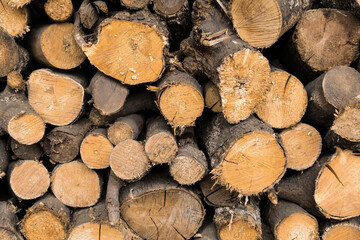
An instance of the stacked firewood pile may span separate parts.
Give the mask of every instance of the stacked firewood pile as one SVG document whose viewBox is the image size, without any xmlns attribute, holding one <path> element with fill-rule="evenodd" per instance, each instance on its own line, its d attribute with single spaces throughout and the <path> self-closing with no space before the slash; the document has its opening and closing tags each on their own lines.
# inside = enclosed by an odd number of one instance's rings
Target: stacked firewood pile
<svg viewBox="0 0 360 240">
<path fill-rule="evenodd" d="M 360 239 L 360 71 L 359 56 L 360 28 L 360 0 L 82 0 L 0 0 L 0 238 L 8 240 L 152 239 L 161 240 L 202 239 L 206 240 L 251 239 L 307 240 Z"/>
</svg>

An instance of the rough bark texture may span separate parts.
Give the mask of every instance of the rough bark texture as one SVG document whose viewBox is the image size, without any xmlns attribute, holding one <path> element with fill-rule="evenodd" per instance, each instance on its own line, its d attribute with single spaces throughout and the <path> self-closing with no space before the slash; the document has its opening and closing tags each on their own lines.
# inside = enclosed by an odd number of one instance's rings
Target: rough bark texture
<svg viewBox="0 0 360 240">
<path fill-rule="evenodd" d="M 47 156 L 54 162 L 63 163 L 69 162 L 76 158 L 79 153 L 81 143 L 83 140 L 86 134 L 91 128 L 91 123 L 86 119 L 81 119 L 76 122 L 67 126 L 57 127 L 50 131 L 44 138 L 42 142 L 44 151 Z"/>
<path fill-rule="evenodd" d="M 118 118 L 114 123 L 110 125 L 107 131 L 107 135 L 110 141 L 115 145 L 116 145 L 123 141 L 127 139 L 131 139 L 136 140 L 142 130 L 144 123 L 144 116 L 143 116 L 139 114 L 132 114 L 127 116 Z"/>
<path fill-rule="evenodd" d="M 324 6 L 330 8 L 334 8 L 338 9 L 347 10 L 351 12 L 353 14 L 358 17 L 360 17 L 360 2 L 357 0 L 321 0 L 320 3 Z"/>
<path fill-rule="evenodd" d="M 17 227 L 18 219 L 16 215 L 17 208 L 10 202 L 2 201 L 0 203 L 0 235 L 2 239 L 13 240 L 23 240 L 22 236 L 18 231 Z"/>
<path fill-rule="evenodd" d="M 197 240 L 218 240 L 216 227 L 215 224 L 210 217 L 205 217 L 205 218 L 202 225 L 198 231 L 194 236 L 192 239 Z"/>
<path fill-rule="evenodd" d="M 10 158 L 8 151 L 8 148 L 6 139 L 3 137 L 1 137 L 0 140 L 0 179 L 5 176 L 9 162 Z"/>
<path fill-rule="evenodd" d="M 25 160 L 29 159 L 40 160 L 40 159 L 44 154 L 44 152 L 39 142 L 31 145 L 28 145 L 22 144 L 13 139 L 11 139 L 11 141 L 10 146 L 12 151 L 15 155 L 17 158 Z"/>
</svg>

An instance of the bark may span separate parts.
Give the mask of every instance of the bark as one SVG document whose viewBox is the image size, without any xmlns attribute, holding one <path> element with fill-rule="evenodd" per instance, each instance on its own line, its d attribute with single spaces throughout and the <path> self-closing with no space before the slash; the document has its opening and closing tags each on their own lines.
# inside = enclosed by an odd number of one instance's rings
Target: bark
<svg viewBox="0 0 360 240">
<path fill-rule="evenodd" d="M 14 6 L 15 5 L 15 1 L 1 0 L 0 3 L 1 6 L 0 11 L 0 27 L 3 29 L 0 31 L 5 31 L 13 37 L 21 37 L 25 34 L 30 30 L 30 27 L 28 26 L 30 18 L 30 15 L 26 6 L 22 7 Z"/>
<path fill-rule="evenodd" d="M 205 218 L 202 225 L 198 231 L 194 236 L 192 239 L 197 240 L 218 240 L 217 234 L 216 227 L 214 223 L 211 218 L 207 217 L 205 217 Z"/>
<path fill-rule="evenodd" d="M 360 2 L 357 0 L 321 0 L 320 3 L 325 7 L 329 8 L 333 8 L 350 11 L 353 14 L 358 17 L 360 17 Z"/>
<path fill-rule="evenodd" d="M 98 20 L 99 19 L 99 15 L 95 7 L 89 2 L 91 1 L 83 1 L 79 9 L 79 14 L 81 23 L 84 28 L 89 29 L 93 28 L 95 24 Z"/>
<path fill-rule="evenodd" d="M 116 145 L 123 141 L 127 139 L 131 139 L 136 140 L 142 130 L 144 123 L 144 116 L 143 116 L 139 114 L 132 114 L 127 116 L 118 118 L 114 123 L 110 125 L 107 131 L 107 135 L 110 141 L 115 145 Z"/>
<path fill-rule="evenodd" d="M 11 145 L 10 143 L 11 149 L 12 151 L 17 158 L 25 160 L 31 159 L 38 160 L 44 155 L 44 152 L 39 142 L 31 145 L 28 145 L 22 144 L 13 139 L 11 139 Z"/>
<path fill-rule="evenodd" d="M 16 208 L 11 202 L 1 201 L 0 204 L 0 220 L 1 234 L 3 238 L 3 239 L 16 240 L 23 240 L 23 239 L 22 235 L 18 232 L 17 226 L 18 220 L 16 213 L 17 209 Z"/>
<path fill-rule="evenodd" d="M 8 151 L 8 148 L 6 139 L 3 137 L 1 137 L 0 140 L 0 179 L 5 176 L 9 162 L 10 158 Z"/>
</svg>

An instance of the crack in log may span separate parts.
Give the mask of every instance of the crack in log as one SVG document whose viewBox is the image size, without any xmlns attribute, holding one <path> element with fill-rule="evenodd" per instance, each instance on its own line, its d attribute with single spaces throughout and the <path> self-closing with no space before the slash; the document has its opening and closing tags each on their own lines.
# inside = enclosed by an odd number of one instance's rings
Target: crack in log
<svg viewBox="0 0 360 240">
<path fill-rule="evenodd" d="M 183 239 L 188 239 L 180 233 L 171 223 L 171 227 L 175 230 L 177 234 L 181 236 Z"/>
<path fill-rule="evenodd" d="M 159 230 L 155 222 L 151 216 L 151 210 L 150 208 L 148 215 L 150 219 L 154 225 L 156 229 L 156 235 L 157 235 L 156 239 L 159 239 Z"/>
<path fill-rule="evenodd" d="M 283 93 L 283 97 L 285 95 L 287 88 L 289 82 L 292 76 L 291 74 L 290 74 L 286 81 Z"/>
<path fill-rule="evenodd" d="M 343 187 L 345 185 L 343 184 L 338 176 L 331 166 L 327 165 L 324 166 L 329 169 L 334 175 L 339 182 L 340 182 Z"/>
</svg>

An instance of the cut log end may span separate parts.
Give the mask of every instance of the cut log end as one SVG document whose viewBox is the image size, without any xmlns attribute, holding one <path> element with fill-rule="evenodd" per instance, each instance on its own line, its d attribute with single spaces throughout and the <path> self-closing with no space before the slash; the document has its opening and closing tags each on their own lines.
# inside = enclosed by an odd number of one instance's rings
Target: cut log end
<svg viewBox="0 0 360 240">
<path fill-rule="evenodd" d="M 27 25 L 28 19 L 29 18 L 27 10 L 24 8 L 18 8 L 13 6 L 13 4 L 17 4 L 14 2 L 22 2 L 20 1 L 15 1 L 1 0 L 0 17 L 0 27 L 1 27 L 6 31 L 13 37 L 20 37 L 30 30 L 29 26 Z"/>
<path fill-rule="evenodd" d="M 319 133 L 315 128 L 311 126 L 306 124 L 300 123 L 293 127 L 285 130 L 280 133 L 281 145 L 283 146 L 288 163 L 287 167 L 298 171 L 306 169 L 312 166 L 319 156 L 321 152 L 322 146 L 322 139 Z"/>
<path fill-rule="evenodd" d="M 260 193 L 277 183 L 284 174 L 286 167 L 286 160 L 282 149 L 277 142 L 273 135 L 265 132 L 255 132 L 248 134 L 233 142 L 231 146 L 224 155 L 223 161 L 212 172 L 219 183 L 239 192 L 240 193 L 247 196 Z M 266 158 L 266 164 L 264 161 Z"/>
<path fill-rule="evenodd" d="M 93 205 L 97 202 L 100 197 L 101 188 L 100 183 L 99 177 L 95 171 L 90 169 L 84 164 L 78 161 L 74 161 L 72 162 L 58 165 L 52 174 L 52 183 L 51 187 L 54 194 L 62 203 L 68 206 L 73 207 L 88 207 Z"/>
<path fill-rule="evenodd" d="M 154 2 L 153 0 L 154 8 L 155 12 L 162 16 L 172 16 L 179 12 L 184 5 L 186 0 L 172 0 L 168 1 L 162 0 L 155 0 Z"/>
<path fill-rule="evenodd" d="M 9 178 L 9 183 L 14 194 L 21 199 L 25 200 L 29 200 L 37 198 L 45 194 L 50 186 L 50 178 L 48 170 L 44 166 L 43 164 L 36 161 L 29 160 L 25 160 L 15 164 L 13 169 L 11 170 Z"/>
<path fill-rule="evenodd" d="M 206 167 L 199 162 L 192 156 L 195 153 L 191 153 L 191 155 L 179 155 L 171 162 L 170 167 L 170 172 L 174 179 L 178 182 L 183 185 L 191 185 L 197 182 L 203 178 L 206 175 L 207 171 L 207 167 Z M 197 150 L 199 153 L 199 150 L 195 149 L 188 149 L 188 151 L 196 152 Z M 203 154 L 203 158 L 205 159 L 205 163 L 206 161 L 205 157 Z"/>
<path fill-rule="evenodd" d="M 112 152 L 110 156 L 110 166 L 112 170 L 116 176 L 123 180 L 132 181 L 137 180 L 143 177 L 147 173 L 151 166 L 150 162 L 147 157 L 144 150 L 144 146 L 139 142 L 131 139 L 126 139 L 128 140 L 123 141 L 116 145 Z"/>
<path fill-rule="evenodd" d="M 56 126 L 62 126 L 67 125 L 74 121 L 79 115 L 83 107 L 84 95 L 85 95 L 83 86 L 79 83 L 75 77 L 60 74 L 49 69 L 39 69 L 32 72 L 27 83 L 28 87 L 28 93 L 29 102 L 32 107 L 44 120 L 46 122 Z"/>
<path fill-rule="evenodd" d="M 260 48 L 268 47 L 275 43 L 279 37 L 281 33 L 282 25 L 282 15 L 278 1 L 274 0 L 261 0 L 251 1 L 233 0 L 230 7 L 230 11 L 232 18 L 234 26 L 238 34 L 242 39 L 250 44 L 255 47 Z"/>
<path fill-rule="evenodd" d="M 54 21 L 58 22 L 62 22 L 66 21 L 71 17 L 73 10 L 73 5 L 71 0 L 46 0 L 48 1 L 44 4 L 44 8 L 46 13 L 48 17 Z"/>
<path fill-rule="evenodd" d="M 149 3 L 151 1 L 147 0 L 120 0 L 120 1 L 122 4 L 123 5 L 127 8 L 132 10 L 136 10 L 145 8 Z"/>
<path fill-rule="evenodd" d="M 207 82 L 204 87 L 204 91 L 205 105 L 207 108 L 216 113 L 218 113 L 222 111 L 221 106 L 221 99 L 219 94 L 219 90 L 216 85 L 210 82 Z"/>
<path fill-rule="evenodd" d="M 7 83 L 15 92 L 19 92 L 25 91 L 26 85 L 25 87 L 25 82 L 21 74 L 22 73 L 20 73 L 16 71 L 12 71 L 14 72 L 10 72 L 7 76 Z"/>
<path fill-rule="evenodd" d="M 302 83 L 294 76 L 286 72 L 282 71 L 275 71 L 271 73 L 271 77 L 272 85 L 263 102 L 258 105 L 256 109 L 256 113 L 260 119 L 269 124 L 275 128 L 287 128 L 299 122 L 302 118 L 305 113 L 307 105 L 307 94 L 305 89 Z"/>
<path fill-rule="evenodd" d="M 163 37 L 157 29 L 141 23 L 115 19 L 111 19 L 99 29 L 99 34 L 97 43 L 93 45 L 83 45 L 82 48 L 92 64 L 105 74 L 117 79 L 126 84 L 133 85 L 143 83 L 156 81 L 162 74 L 165 65 L 165 61 L 163 53 L 164 49 L 167 44 Z"/>
<path fill-rule="evenodd" d="M 360 227 L 355 225 L 349 224 L 338 224 L 336 225 L 331 227 L 327 229 L 326 230 L 322 237 L 323 240 L 328 240 L 347 239 L 360 240 Z"/>
<path fill-rule="evenodd" d="M 218 69 L 220 82 L 218 86 L 220 92 L 222 109 L 225 117 L 229 123 L 236 123 L 249 117 L 254 112 L 256 105 L 262 101 L 267 91 L 269 90 L 271 82 L 270 77 L 270 68 L 268 60 L 259 52 L 248 49 L 237 51 L 236 53 L 225 58 L 222 64 Z"/>
<path fill-rule="evenodd" d="M 39 142 L 43 138 L 45 131 L 45 124 L 43 120 L 37 115 L 30 113 L 26 113 L 22 114 L 19 114 L 11 118 L 8 124 L 8 132 L 10 136 L 20 143 L 24 144 L 29 145 Z"/>
<path fill-rule="evenodd" d="M 114 240 L 112 239 L 120 240 L 124 240 L 123 234 L 117 229 L 108 225 L 108 224 L 89 223 L 85 223 L 85 224 L 80 225 L 71 230 L 68 240 L 82 240 L 86 239 L 101 240 Z"/>
<path fill-rule="evenodd" d="M 87 136 L 83 141 L 80 147 L 80 152 L 82 161 L 91 169 L 103 169 L 109 167 L 110 163 L 110 154 L 113 149 L 113 145 L 111 143 L 104 135 L 94 133 Z"/>
<path fill-rule="evenodd" d="M 337 149 L 337 151 L 330 162 L 322 167 L 316 180 L 314 198 L 317 205 L 322 213 L 326 216 L 336 219 L 346 219 L 360 215 L 360 199 L 354 196 L 360 195 L 360 177 L 357 170 L 360 168 L 360 157 L 355 155 L 349 150 L 343 150 Z"/>
<path fill-rule="evenodd" d="M 257 240 L 261 239 L 259 234 L 246 220 L 240 221 L 242 220 L 237 220 L 239 221 L 234 222 L 230 225 L 222 228 L 218 230 L 218 233 L 219 239 L 224 240 Z"/>
<path fill-rule="evenodd" d="M 295 213 L 284 219 L 275 227 L 275 235 L 277 239 L 285 240 L 300 239 L 317 240 L 319 239 L 318 230 L 318 224 L 316 219 L 312 216 L 308 214 L 302 213 Z"/>
<path fill-rule="evenodd" d="M 344 139 L 353 142 L 359 142 L 360 140 L 360 129 L 356 127 L 353 126 L 355 122 L 355 126 L 360 123 L 360 107 L 347 107 L 344 111 L 340 113 L 336 119 L 335 119 L 332 127 L 331 128 L 332 131 L 339 136 Z"/>
<path fill-rule="evenodd" d="M 130 139 L 134 139 L 134 135 L 133 130 L 130 125 L 124 122 L 120 121 L 118 121 L 111 125 L 108 129 L 107 135 L 110 141 L 115 145 L 116 145 L 125 140 Z"/>
<path fill-rule="evenodd" d="M 146 154 L 152 163 L 157 164 L 170 163 L 170 161 L 174 159 L 178 150 L 178 147 L 175 139 L 173 135 L 169 132 L 164 131 L 153 135 L 146 140 L 145 146 L 145 150 Z"/>
</svg>

